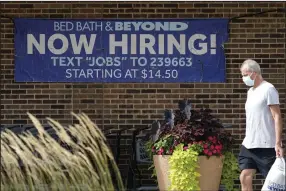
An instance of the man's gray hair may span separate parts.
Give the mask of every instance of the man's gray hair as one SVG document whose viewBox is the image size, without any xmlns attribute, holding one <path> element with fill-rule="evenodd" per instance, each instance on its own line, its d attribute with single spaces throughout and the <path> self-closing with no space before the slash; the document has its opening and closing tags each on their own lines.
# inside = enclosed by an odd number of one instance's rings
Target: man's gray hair
<svg viewBox="0 0 286 191">
<path fill-rule="evenodd" d="M 260 65 L 255 61 L 251 59 L 248 59 L 246 60 L 242 63 L 241 68 L 245 66 L 245 68 L 248 70 L 246 71 L 255 72 L 258 74 L 262 74 L 261 73 Z"/>
</svg>

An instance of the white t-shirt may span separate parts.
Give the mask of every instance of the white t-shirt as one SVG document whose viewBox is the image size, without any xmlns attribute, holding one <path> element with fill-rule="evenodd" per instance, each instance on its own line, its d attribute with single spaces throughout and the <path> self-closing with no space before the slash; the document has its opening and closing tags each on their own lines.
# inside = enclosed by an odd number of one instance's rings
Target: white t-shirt
<svg viewBox="0 0 286 191">
<path fill-rule="evenodd" d="M 258 86 L 254 90 L 252 86 L 247 93 L 247 100 L 245 105 L 246 117 L 246 134 L 242 144 L 248 149 L 253 148 L 274 148 L 276 143 L 275 130 L 275 124 L 270 110 L 269 105 L 279 104 L 279 96 L 278 92 L 272 84 L 268 82 L 264 81 Z"/>
</svg>

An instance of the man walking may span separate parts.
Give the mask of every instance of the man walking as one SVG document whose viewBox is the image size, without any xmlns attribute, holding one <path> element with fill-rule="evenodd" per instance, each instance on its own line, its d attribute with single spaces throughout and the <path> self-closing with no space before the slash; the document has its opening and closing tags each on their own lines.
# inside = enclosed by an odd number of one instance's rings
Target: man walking
<svg viewBox="0 0 286 191">
<path fill-rule="evenodd" d="M 256 61 L 248 59 L 244 61 L 240 69 L 243 81 L 247 86 L 251 87 L 247 93 L 247 100 L 245 105 L 246 117 L 246 134 L 242 144 L 238 159 L 240 168 L 241 170 L 240 179 L 242 191 L 253 191 L 252 184 L 253 177 L 257 171 L 262 174 L 266 179 L 267 175 L 276 158 L 277 157 L 283 157 L 282 138 L 282 121 L 279 103 L 279 94 L 273 85 L 262 78 L 260 67 Z"/>
</svg>

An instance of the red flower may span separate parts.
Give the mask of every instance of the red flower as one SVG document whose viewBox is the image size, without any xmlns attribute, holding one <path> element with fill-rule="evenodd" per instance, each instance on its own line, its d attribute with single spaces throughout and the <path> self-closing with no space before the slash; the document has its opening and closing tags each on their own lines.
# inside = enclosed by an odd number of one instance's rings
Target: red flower
<svg viewBox="0 0 286 191">
<path fill-rule="evenodd" d="M 210 150 L 208 153 L 209 156 L 212 156 L 212 152 Z"/>
<path fill-rule="evenodd" d="M 216 151 L 215 149 L 213 152 L 214 154 L 218 152 Z"/>
<path fill-rule="evenodd" d="M 162 148 L 160 148 L 158 152 L 156 153 L 160 155 L 164 153 L 164 149 Z"/>
<path fill-rule="evenodd" d="M 204 144 L 203 148 L 204 146 L 204 148 L 208 148 L 208 144 Z"/>
<path fill-rule="evenodd" d="M 223 146 L 221 145 L 219 145 L 219 149 L 222 150 L 223 148 Z"/>
<path fill-rule="evenodd" d="M 222 145 L 217 145 L 216 147 L 217 153 L 219 153 L 220 154 L 222 150 Z"/>
<path fill-rule="evenodd" d="M 212 150 L 215 148 L 212 144 L 210 148 Z"/>
<path fill-rule="evenodd" d="M 215 137 L 214 138 L 212 142 L 215 144 L 217 143 L 217 141 Z"/>
<path fill-rule="evenodd" d="M 183 150 L 187 150 L 188 148 L 188 146 L 184 146 L 183 149 Z"/>
<path fill-rule="evenodd" d="M 204 149 L 204 154 L 208 154 L 209 152 L 209 150 L 208 149 Z"/>
<path fill-rule="evenodd" d="M 208 140 L 212 141 L 213 139 L 214 138 L 210 136 L 209 135 Z"/>
</svg>

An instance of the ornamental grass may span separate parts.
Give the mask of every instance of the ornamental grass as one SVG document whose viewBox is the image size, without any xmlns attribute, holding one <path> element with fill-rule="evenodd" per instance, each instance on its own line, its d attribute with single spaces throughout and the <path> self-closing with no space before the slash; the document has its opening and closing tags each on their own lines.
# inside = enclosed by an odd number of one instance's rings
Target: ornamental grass
<svg viewBox="0 0 286 191">
<path fill-rule="evenodd" d="M 113 155 L 106 142 L 106 138 L 99 128 L 84 114 L 77 115 L 72 113 L 79 122 L 76 124 L 65 127 L 58 122 L 50 118 L 47 118 L 48 124 L 55 130 L 58 140 L 54 139 L 51 135 L 47 133 L 42 125 L 36 117 L 29 113 L 28 114 L 38 132 L 36 136 L 27 131 L 27 132 L 17 135 L 9 130 L 1 131 L 1 190 L 14 191 L 28 190 L 30 191 L 43 190 L 52 191 L 56 190 L 83 191 L 103 191 L 124 190 L 124 188 L 119 170 L 115 161 Z M 114 184 L 118 185 L 117 190 Z"/>
</svg>

